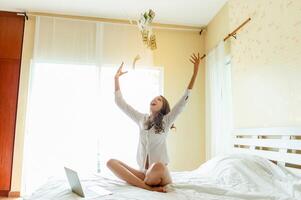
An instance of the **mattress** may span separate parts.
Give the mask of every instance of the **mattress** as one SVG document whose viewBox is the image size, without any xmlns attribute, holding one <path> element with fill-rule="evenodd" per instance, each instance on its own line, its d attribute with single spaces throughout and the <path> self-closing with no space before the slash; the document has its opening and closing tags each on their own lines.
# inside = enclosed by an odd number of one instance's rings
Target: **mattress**
<svg viewBox="0 0 301 200">
<path fill-rule="evenodd" d="M 200 166 L 198 169 L 191 171 L 175 172 L 171 172 L 173 183 L 167 186 L 167 193 L 162 193 L 144 190 L 130 185 L 122 181 L 107 173 L 98 175 L 97 174 L 81 179 L 85 187 L 100 186 L 114 193 L 106 196 L 100 196 L 92 199 L 109 200 L 127 200 L 131 199 L 136 200 L 190 200 L 194 199 L 205 200 L 294 200 L 301 200 L 301 182 L 299 178 L 284 168 L 280 167 L 265 159 L 256 156 L 237 154 L 217 157 Z M 23 198 L 27 200 L 48 199 L 64 200 L 83 199 L 71 192 L 67 180 L 52 178 L 44 185 L 37 190 L 30 196 Z"/>
</svg>

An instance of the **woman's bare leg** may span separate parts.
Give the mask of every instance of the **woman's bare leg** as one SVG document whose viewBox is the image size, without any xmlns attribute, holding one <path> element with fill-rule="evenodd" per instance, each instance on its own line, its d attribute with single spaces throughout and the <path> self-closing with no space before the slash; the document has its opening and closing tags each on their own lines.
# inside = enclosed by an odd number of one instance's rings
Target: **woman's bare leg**
<svg viewBox="0 0 301 200">
<path fill-rule="evenodd" d="M 163 188 L 161 187 L 152 187 L 144 182 L 145 175 L 144 174 L 144 173 L 134 169 L 125 164 L 118 160 L 114 159 L 110 159 L 107 163 L 107 166 L 116 176 L 130 184 L 135 186 L 138 187 L 149 190 L 154 191 L 164 192 Z"/>
<path fill-rule="evenodd" d="M 144 181 L 147 185 L 154 186 L 159 186 L 157 185 L 164 186 L 172 182 L 172 180 L 169 172 L 167 167 L 163 164 L 159 162 L 155 163 L 154 162 L 148 170 L 147 170 Z"/>
<path fill-rule="evenodd" d="M 115 163 L 116 162 L 121 165 L 125 167 L 127 169 L 137 177 L 141 179 L 142 180 L 144 180 L 145 176 L 145 174 L 144 173 L 129 166 L 123 162 L 116 159 L 110 159 L 107 163 L 107 165 L 111 163 Z"/>
</svg>

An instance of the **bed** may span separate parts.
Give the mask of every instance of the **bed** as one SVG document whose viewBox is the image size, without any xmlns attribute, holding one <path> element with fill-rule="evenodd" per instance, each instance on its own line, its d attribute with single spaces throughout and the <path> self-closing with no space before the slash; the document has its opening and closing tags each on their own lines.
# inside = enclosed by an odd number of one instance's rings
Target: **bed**
<svg viewBox="0 0 301 200">
<path fill-rule="evenodd" d="M 137 200 L 160 199 L 186 200 L 190 199 L 211 200 L 299 200 L 301 199 L 301 153 L 301 128 L 263 128 L 259 129 L 238 129 L 233 131 L 233 153 L 226 155 L 216 157 L 208 161 L 195 170 L 191 171 L 177 172 L 172 172 L 173 183 L 167 186 L 168 193 L 164 193 L 152 192 L 131 186 L 107 174 L 95 175 L 89 177 L 82 180 L 87 187 L 92 186 L 99 185 L 113 192 L 112 195 L 99 197 L 93 199 L 108 200 L 117 200 L 133 199 Z M 60 199 L 64 200 L 79 199 L 83 199 L 72 193 L 71 193 L 66 180 L 52 179 L 40 188 L 29 197 L 24 198 L 30 200 L 45 199 Z"/>
</svg>

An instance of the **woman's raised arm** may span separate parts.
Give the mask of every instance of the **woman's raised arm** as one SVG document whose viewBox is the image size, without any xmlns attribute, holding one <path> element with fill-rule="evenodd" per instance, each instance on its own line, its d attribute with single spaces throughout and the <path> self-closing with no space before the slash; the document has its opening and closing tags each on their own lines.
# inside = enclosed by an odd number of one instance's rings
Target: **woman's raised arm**
<svg viewBox="0 0 301 200">
<path fill-rule="evenodd" d="M 188 86 L 188 89 L 192 89 L 196 78 L 198 73 L 200 60 L 201 60 L 200 57 L 199 52 L 197 56 L 193 53 L 193 55 L 191 55 L 190 60 L 193 63 L 194 67 L 193 73 L 192 77 Z"/>
<path fill-rule="evenodd" d="M 124 62 L 122 62 L 121 66 L 120 66 L 115 75 L 115 92 L 119 90 L 120 90 L 119 77 L 128 72 L 129 71 L 122 72 L 122 68 L 124 64 Z"/>
<path fill-rule="evenodd" d="M 127 71 L 123 72 L 122 69 L 124 63 L 122 61 L 122 63 L 115 75 L 115 102 L 122 111 L 134 121 L 138 124 L 140 120 L 144 117 L 144 114 L 139 112 L 133 108 L 133 107 L 126 103 L 124 99 L 120 90 L 119 77 L 126 73 L 127 73 Z"/>
<path fill-rule="evenodd" d="M 197 56 L 194 54 L 190 57 L 190 61 L 192 62 L 194 67 L 193 70 L 193 74 L 190 81 L 188 86 L 184 94 L 171 110 L 164 118 L 166 124 L 165 124 L 167 128 L 170 128 L 179 114 L 181 113 L 185 106 L 188 100 L 191 90 L 192 89 L 196 78 L 198 73 L 200 60 L 201 60 L 199 54 L 199 52 Z"/>
</svg>

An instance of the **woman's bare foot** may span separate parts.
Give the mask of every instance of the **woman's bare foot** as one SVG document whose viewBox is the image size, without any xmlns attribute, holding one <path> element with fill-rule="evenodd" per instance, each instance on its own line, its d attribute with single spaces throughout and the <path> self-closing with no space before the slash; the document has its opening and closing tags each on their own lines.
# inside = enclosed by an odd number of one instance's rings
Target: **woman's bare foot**
<svg viewBox="0 0 301 200">
<path fill-rule="evenodd" d="M 153 191 L 165 193 L 167 192 L 165 188 L 161 186 L 153 186 L 145 185 L 144 189 L 151 191 Z"/>
<path fill-rule="evenodd" d="M 165 188 L 161 186 L 155 186 L 157 187 L 152 187 L 152 191 L 154 191 L 166 193 L 167 192 Z"/>
</svg>

